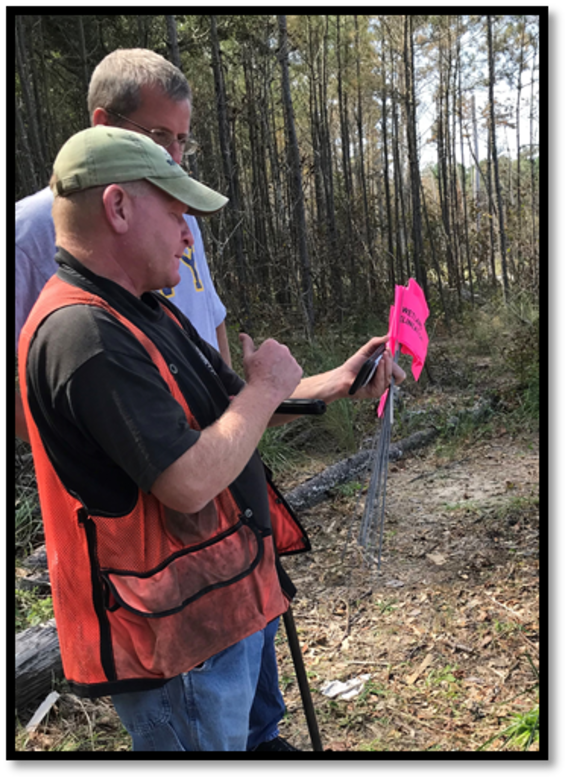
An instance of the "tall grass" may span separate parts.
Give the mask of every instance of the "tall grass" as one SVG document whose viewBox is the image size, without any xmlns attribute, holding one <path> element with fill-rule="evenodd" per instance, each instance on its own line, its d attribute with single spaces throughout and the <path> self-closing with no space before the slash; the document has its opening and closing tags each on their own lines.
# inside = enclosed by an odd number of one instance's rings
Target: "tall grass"
<svg viewBox="0 0 568 780">
<path fill-rule="evenodd" d="M 513 296 L 505 303 L 501 297 L 496 296 L 481 307 L 469 312 L 464 318 L 464 327 L 468 335 L 467 350 L 474 355 L 489 355 L 498 360 L 503 374 L 507 373 L 515 384 L 512 388 L 515 399 L 517 419 L 531 424 L 538 420 L 540 409 L 540 313 L 538 300 L 524 292 Z"/>
</svg>

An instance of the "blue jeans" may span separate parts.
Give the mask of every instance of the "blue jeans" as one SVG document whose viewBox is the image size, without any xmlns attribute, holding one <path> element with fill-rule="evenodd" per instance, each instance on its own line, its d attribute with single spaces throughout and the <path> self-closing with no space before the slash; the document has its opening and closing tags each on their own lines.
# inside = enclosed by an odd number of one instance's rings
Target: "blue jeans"
<svg viewBox="0 0 568 780">
<path fill-rule="evenodd" d="M 243 751 L 252 749 L 262 742 L 272 739 L 278 735 L 278 724 L 285 711 L 284 702 L 278 686 L 278 676 L 274 644 L 279 618 L 265 628 L 210 658 L 200 666 L 171 680 L 160 688 L 146 691 L 113 695 L 112 701 L 123 724 L 132 738 L 134 751 Z"/>
</svg>

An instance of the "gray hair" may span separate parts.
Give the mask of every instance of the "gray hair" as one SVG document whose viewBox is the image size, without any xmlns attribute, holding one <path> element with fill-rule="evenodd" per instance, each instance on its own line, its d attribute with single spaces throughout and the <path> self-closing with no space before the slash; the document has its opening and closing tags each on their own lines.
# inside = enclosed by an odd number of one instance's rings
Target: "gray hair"
<svg viewBox="0 0 568 780">
<path fill-rule="evenodd" d="M 190 86 L 182 72 L 165 58 L 150 50 L 137 48 L 135 49 L 117 49 L 105 57 L 96 67 L 91 78 L 88 93 L 88 109 L 91 121 L 96 108 L 101 107 L 127 116 L 137 110 L 141 101 L 140 91 L 143 86 L 159 86 L 167 97 L 174 101 L 189 100 L 191 105 L 192 95 Z"/>
</svg>

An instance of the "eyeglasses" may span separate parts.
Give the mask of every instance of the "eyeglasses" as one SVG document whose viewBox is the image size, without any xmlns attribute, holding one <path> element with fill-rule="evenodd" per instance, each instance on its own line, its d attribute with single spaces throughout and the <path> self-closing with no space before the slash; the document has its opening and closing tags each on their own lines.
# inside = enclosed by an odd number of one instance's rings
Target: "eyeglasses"
<svg viewBox="0 0 568 780">
<path fill-rule="evenodd" d="M 105 109 L 107 113 L 133 125 L 151 136 L 154 141 L 159 145 L 167 149 L 174 143 L 177 143 L 182 150 L 184 156 L 189 156 L 195 154 L 199 147 L 196 141 L 192 139 L 186 134 L 176 136 L 169 131 L 160 129 L 150 129 L 143 126 L 128 117 L 123 116 L 119 113 L 109 109 Z"/>
</svg>

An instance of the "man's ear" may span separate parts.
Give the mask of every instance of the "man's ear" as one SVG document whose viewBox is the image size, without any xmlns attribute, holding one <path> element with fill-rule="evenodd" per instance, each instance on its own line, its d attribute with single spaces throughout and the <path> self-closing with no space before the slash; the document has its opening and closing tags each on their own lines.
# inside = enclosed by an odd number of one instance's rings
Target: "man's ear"
<svg viewBox="0 0 568 780">
<path fill-rule="evenodd" d="M 102 198 L 103 206 L 108 224 L 117 234 L 123 234 L 128 231 L 133 212 L 132 201 L 125 189 L 117 184 L 111 184 L 104 190 Z"/>
<path fill-rule="evenodd" d="M 103 125 L 112 125 L 113 123 L 110 116 L 105 109 L 101 107 L 97 107 L 94 111 L 92 117 L 91 124 L 92 126 Z"/>
</svg>

